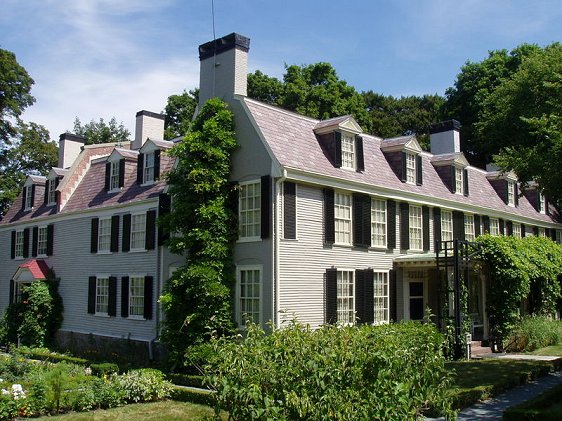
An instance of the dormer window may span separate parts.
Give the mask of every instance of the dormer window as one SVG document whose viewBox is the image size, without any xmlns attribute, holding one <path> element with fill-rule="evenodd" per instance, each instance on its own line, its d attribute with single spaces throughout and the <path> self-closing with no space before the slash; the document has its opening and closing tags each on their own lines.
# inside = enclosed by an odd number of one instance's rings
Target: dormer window
<svg viewBox="0 0 562 421">
<path fill-rule="evenodd" d="M 142 185 L 146 185 L 151 184 L 158 180 L 160 176 L 160 162 L 161 150 L 154 148 L 154 146 L 151 142 L 144 152 L 139 153 L 137 160 L 137 182 Z"/>
<path fill-rule="evenodd" d="M 28 186 L 25 190 L 25 194 L 24 198 L 25 202 L 24 207 L 25 210 L 31 210 L 33 206 L 34 192 L 34 186 Z"/>
<path fill-rule="evenodd" d="M 341 164 L 342 168 L 346 168 L 356 170 L 355 159 L 355 137 L 347 134 L 342 134 L 341 141 Z"/>
<path fill-rule="evenodd" d="M 334 167 L 362 172 L 365 168 L 364 162 L 363 145 L 362 129 L 352 117 L 348 115 L 321 121 L 314 127 L 314 132 L 320 144 Z"/>
<path fill-rule="evenodd" d="M 52 179 L 48 179 L 47 182 L 47 205 L 52 205 L 56 204 L 56 190 L 58 182 L 58 178 L 54 178 Z"/>
<path fill-rule="evenodd" d="M 113 158 L 119 155 L 114 155 L 112 154 L 106 164 L 105 181 L 105 190 L 109 192 L 115 192 L 124 186 L 125 168 L 125 158 L 117 159 Z"/>
<path fill-rule="evenodd" d="M 407 152 L 405 155 L 406 161 L 405 165 L 406 171 L 406 175 L 405 180 L 407 183 L 414 184 L 416 183 L 416 155 Z"/>
<path fill-rule="evenodd" d="M 143 184 L 154 182 L 155 178 L 154 176 L 155 154 L 153 151 L 152 153 L 148 153 L 144 155 L 144 171 Z"/>
<path fill-rule="evenodd" d="M 545 196 L 541 193 L 539 191 L 538 196 L 538 211 L 543 214 L 547 213 L 546 212 L 546 200 Z"/>
<path fill-rule="evenodd" d="M 516 186 L 514 181 L 510 180 L 507 180 L 507 204 L 510 206 L 514 206 L 516 205 L 515 201 L 515 197 L 516 193 L 515 190 Z"/>
<path fill-rule="evenodd" d="M 120 161 L 113 161 L 115 162 L 111 162 L 110 171 L 110 183 L 109 190 L 115 190 L 119 189 L 120 165 Z"/>
<path fill-rule="evenodd" d="M 455 176 L 455 193 L 458 194 L 463 194 L 464 180 L 464 172 L 463 168 L 455 167 L 454 166 Z"/>
</svg>

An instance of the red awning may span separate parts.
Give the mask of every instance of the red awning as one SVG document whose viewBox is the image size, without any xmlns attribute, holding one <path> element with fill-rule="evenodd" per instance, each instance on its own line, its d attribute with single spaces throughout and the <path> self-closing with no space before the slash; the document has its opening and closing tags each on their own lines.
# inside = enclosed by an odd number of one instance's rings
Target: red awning
<svg viewBox="0 0 562 421">
<path fill-rule="evenodd" d="M 22 269 L 27 268 L 35 279 L 46 279 L 49 268 L 44 260 L 40 260 L 32 259 L 20 265 L 19 268 Z"/>
</svg>

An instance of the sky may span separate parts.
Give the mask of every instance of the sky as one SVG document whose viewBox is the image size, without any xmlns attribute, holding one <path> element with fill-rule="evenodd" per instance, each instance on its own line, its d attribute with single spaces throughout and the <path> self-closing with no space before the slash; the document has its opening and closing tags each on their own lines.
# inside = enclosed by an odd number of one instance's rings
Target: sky
<svg viewBox="0 0 562 421">
<path fill-rule="evenodd" d="M 394 96 L 440 94 L 453 85 L 462 65 L 468 60 L 475 62 L 483 60 L 490 50 L 511 49 L 524 42 L 545 46 L 562 38 L 562 2 L 557 0 L 340 0 L 214 0 L 214 27 L 217 38 L 235 31 L 250 38 L 249 71 L 260 70 L 268 75 L 282 78 L 286 65 L 330 62 L 341 78 L 360 91 L 372 90 L 381 94 Z M 54 139 L 67 130 L 71 132 L 76 116 L 84 123 L 102 118 L 107 121 L 113 116 L 134 134 L 135 113 L 140 110 L 162 112 L 169 95 L 196 88 L 199 83 L 198 45 L 213 39 L 212 0 L 0 0 L 0 48 L 14 52 L 18 61 L 35 81 L 32 92 L 37 102 L 24 113 L 23 119 L 45 125 Z"/>
</svg>

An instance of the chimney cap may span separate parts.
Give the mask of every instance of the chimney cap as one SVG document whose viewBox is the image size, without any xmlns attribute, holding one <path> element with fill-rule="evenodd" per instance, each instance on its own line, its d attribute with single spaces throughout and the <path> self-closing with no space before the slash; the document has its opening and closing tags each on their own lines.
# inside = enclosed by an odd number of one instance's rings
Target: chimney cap
<svg viewBox="0 0 562 421">
<path fill-rule="evenodd" d="M 199 46 L 199 59 L 202 60 L 212 57 L 214 55 L 236 48 L 245 52 L 249 52 L 250 38 L 244 36 L 234 32 L 230 34 L 212 41 L 210 41 Z"/>
<path fill-rule="evenodd" d="M 85 143 L 85 137 L 71 133 L 67 132 L 65 132 L 59 136 L 59 141 L 68 140 L 74 141 L 76 142 Z"/>
<path fill-rule="evenodd" d="M 145 110 L 141 110 L 136 113 L 136 117 L 143 116 L 143 115 L 146 116 L 158 119 L 165 120 L 165 115 L 149 111 Z"/>
<path fill-rule="evenodd" d="M 429 127 L 430 134 L 433 134 L 445 132 L 452 130 L 454 130 L 459 131 L 461 126 L 460 122 L 454 119 L 446 121 L 433 124 L 432 123 Z"/>
</svg>

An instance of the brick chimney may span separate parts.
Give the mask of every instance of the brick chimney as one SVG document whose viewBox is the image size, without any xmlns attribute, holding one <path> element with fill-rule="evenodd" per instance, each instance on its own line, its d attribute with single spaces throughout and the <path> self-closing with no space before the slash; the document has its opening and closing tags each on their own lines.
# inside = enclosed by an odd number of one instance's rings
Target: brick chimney
<svg viewBox="0 0 562 421">
<path fill-rule="evenodd" d="M 438 155 L 447 154 L 460 152 L 460 123 L 456 120 L 451 120 L 443 122 L 430 125 L 430 134 L 431 154 Z"/>
<path fill-rule="evenodd" d="M 163 140 L 164 136 L 164 123 L 165 117 L 164 115 L 144 110 L 137 112 L 136 117 L 135 138 L 133 142 L 132 149 L 139 150 L 148 138 L 159 140 Z"/>
<path fill-rule="evenodd" d="M 59 140 L 58 159 L 57 167 L 65 169 L 70 167 L 74 162 L 80 153 L 84 145 L 85 139 L 83 136 L 81 136 L 69 133 L 64 133 L 59 136 Z"/>
<path fill-rule="evenodd" d="M 217 97 L 226 101 L 230 101 L 235 94 L 247 96 L 247 60 L 250 43 L 250 39 L 242 35 L 236 33 L 232 33 L 221 38 L 206 43 L 199 46 L 200 69 L 200 79 L 199 108 L 210 98 Z"/>
</svg>

